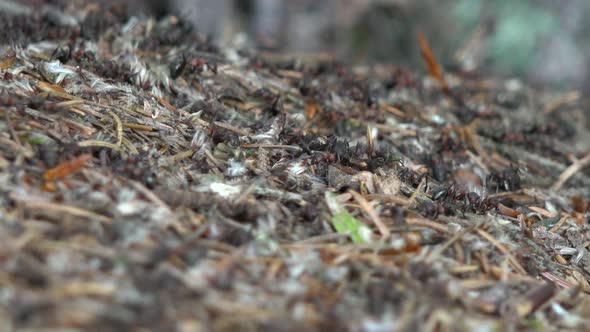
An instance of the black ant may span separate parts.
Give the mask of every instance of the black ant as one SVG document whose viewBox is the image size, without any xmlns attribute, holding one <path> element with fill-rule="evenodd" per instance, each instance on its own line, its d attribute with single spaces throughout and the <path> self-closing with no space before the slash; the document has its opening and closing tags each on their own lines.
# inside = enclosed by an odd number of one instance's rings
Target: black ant
<svg viewBox="0 0 590 332">
<path fill-rule="evenodd" d="M 439 214 L 440 209 L 440 205 L 434 202 L 426 201 L 419 205 L 418 210 L 423 216 L 431 218 L 436 218 Z"/>
<path fill-rule="evenodd" d="M 67 63 L 72 57 L 72 50 L 73 46 L 72 45 L 64 46 L 60 45 L 52 52 L 51 57 L 51 59 L 56 59 L 60 61 L 62 63 Z"/>
<path fill-rule="evenodd" d="M 448 171 L 446 166 L 443 161 L 440 155 L 433 155 L 427 156 L 424 160 L 425 164 L 429 167 L 431 176 L 437 181 L 442 182 L 446 179 Z"/>
<path fill-rule="evenodd" d="M 452 183 L 452 184 L 446 187 L 442 186 L 437 188 L 433 190 L 432 195 L 432 199 L 436 201 L 442 201 L 446 200 L 461 201 L 465 198 L 468 193 L 464 188 L 460 188 L 456 183 Z"/>
<path fill-rule="evenodd" d="M 180 57 L 173 60 L 169 65 L 170 75 L 172 79 L 175 79 L 182 75 L 187 64 L 188 59 L 187 58 L 186 54 L 183 53 Z"/>
<path fill-rule="evenodd" d="M 349 144 L 348 140 L 338 140 L 335 136 L 331 136 L 328 140 L 328 143 L 326 147 L 326 150 L 335 156 L 337 161 L 340 162 L 344 161 L 348 161 L 354 157 L 354 153 Z"/>
<path fill-rule="evenodd" d="M 426 173 L 421 174 L 414 171 L 406 167 L 402 167 L 398 172 L 398 176 L 401 181 L 412 186 L 413 187 L 418 187 L 423 180 L 425 181 L 425 188 L 429 187 L 428 186 L 428 177 Z"/>
<path fill-rule="evenodd" d="M 442 186 L 433 190 L 431 196 L 435 202 L 444 203 L 447 207 L 455 203 L 463 213 L 468 210 L 477 213 L 483 213 L 491 210 L 497 207 L 497 202 L 495 199 L 483 196 L 474 191 L 469 191 L 465 188 L 461 187 L 455 183 L 453 183 L 446 187 Z"/>
<path fill-rule="evenodd" d="M 467 195 L 467 203 L 465 207 L 477 213 L 481 213 L 486 212 L 495 208 L 496 208 L 498 204 L 496 200 L 492 198 L 480 196 L 477 192 L 469 192 Z"/>
<path fill-rule="evenodd" d="M 254 98 L 260 99 L 268 103 L 272 103 L 276 100 L 276 96 L 272 91 L 267 88 L 262 88 L 253 92 L 253 94 L 252 94 Z"/>
<path fill-rule="evenodd" d="M 497 193 L 499 189 L 507 192 L 520 189 L 521 185 L 520 170 L 512 165 L 500 172 L 494 172 L 486 177 L 486 185 L 489 190 L 494 189 Z"/>
</svg>

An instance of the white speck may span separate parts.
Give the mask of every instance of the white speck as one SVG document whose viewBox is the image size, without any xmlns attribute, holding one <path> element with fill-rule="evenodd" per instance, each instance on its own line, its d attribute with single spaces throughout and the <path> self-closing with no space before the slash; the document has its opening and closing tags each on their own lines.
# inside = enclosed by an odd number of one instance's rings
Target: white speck
<svg viewBox="0 0 590 332">
<path fill-rule="evenodd" d="M 391 246 L 393 249 L 400 250 L 402 249 L 406 246 L 406 242 L 404 238 L 396 238 L 391 241 Z"/>
<path fill-rule="evenodd" d="M 72 70 L 63 67 L 60 61 L 56 60 L 56 61 L 49 62 L 45 64 L 45 67 L 48 72 L 53 74 L 56 75 L 55 82 L 56 84 L 60 84 L 66 77 L 73 77 L 77 76 L 76 72 Z"/>
<path fill-rule="evenodd" d="M 209 140 L 208 138 L 208 134 L 203 130 L 199 128 L 197 128 L 193 137 L 191 141 L 191 148 L 195 151 L 201 151 L 204 149 L 208 148 L 208 144 L 207 144 Z"/>
<path fill-rule="evenodd" d="M 397 326 L 396 321 L 392 315 L 386 312 L 382 317 L 378 318 L 372 318 L 364 319 L 361 323 L 361 331 L 373 332 L 390 331 L 395 330 Z"/>
<path fill-rule="evenodd" d="M 306 168 L 301 161 L 297 161 L 299 162 L 295 162 L 290 165 L 289 164 L 288 171 L 290 176 L 296 177 L 302 174 L 306 171 Z"/>
<path fill-rule="evenodd" d="M 373 240 L 373 233 L 371 229 L 369 227 L 365 226 L 361 226 L 359 229 L 359 234 L 364 241 L 368 243 L 372 242 Z"/>
<path fill-rule="evenodd" d="M 123 33 L 128 33 L 132 30 L 138 25 L 139 21 L 137 18 L 138 17 L 131 17 L 130 19 L 122 28 Z"/>
<path fill-rule="evenodd" d="M 437 114 L 433 114 L 431 117 L 431 121 L 439 125 L 442 125 L 446 123 L 446 120 L 441 116 Z"/>
<path fill-rule="evenodd" d="M 518 91 L 522 89 L 522 82 L 517 79 L 511 79 L 505 83 L 505 88 L 510 91 Z"/>
<path fill-rule="evenodd" d="M 128 216 L 132 215 L 137 214 L 142 210 L 142 205 L 137 203 L 139 202 L 130 201 L 118 204 L 116 208 L 119 213 L 124 216 Z"/>
<path fill-rule="evenodd" d="M 236 177 L 244 175 L 247 173 L 247 169 L 244 165 L 244 164 L 238 161 L 233 160 L 235 159 L 230 159 L 228 162 L 229 166 L 226 171 L 226 175 L 230 177 Z"/>
<path fill-rule="evenodd" d="M 221 183 L 212 183 L 209 187 L 211 191 L 224 198 L 230 198 L 239 195 L 241 191 L 241 187 L 228 185 Z"/>
</svg>

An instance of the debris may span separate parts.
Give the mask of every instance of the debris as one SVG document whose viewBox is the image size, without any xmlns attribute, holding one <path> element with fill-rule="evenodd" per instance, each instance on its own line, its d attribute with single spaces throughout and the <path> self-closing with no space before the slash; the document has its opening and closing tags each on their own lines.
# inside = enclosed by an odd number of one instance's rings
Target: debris
<svg viewBox="0 0 590 332">
<path fill-rule="evenodd" d="M 426 330 L 467 331 L 477 329 L 530 330 L 534 321 L 542 322 L 544 330 L 589 330 L 590 285 L 590 177 L 587 136 L 588 122 L 582 93 L 560 95 L 532 89 L 520 81 L 486 78 L 442 68 L 422 35 L 414 46 L 422 49 L 428 72 L 438 83 L 400 66 L 382 65 L 351 68 L 338 63 L 334 56 L 310 57 L 301 62 L 294 54 L 259 53 L 244 43 L 216 46 L 181 17 L 132 18 L 117 4 L 111 7 L 56 1 L 37 8 L 0 14 L 0 281 L 0 330 L 220 330 Z"/>
<path fill-rule="evenodd" d="M 428 71 L 431 76 L 438 82 L 442 90 L 447 94 L 450 90 L 447 82 L 445 79 L 443 71 L 441 66 L 435 56 L 423 33 L 418 33 L 418 40 L 420 47 L 422 56 L 427 66 Z"/>
<path fill-rule="evenodd" d="M 81 169 L 87 161 L 91 158 L 91 154 L 85 154 L 67 161 L 51 169 L 46 171 L 43 175 L 44 181 L 49 181 L 64 178 Z"/>
</svg>

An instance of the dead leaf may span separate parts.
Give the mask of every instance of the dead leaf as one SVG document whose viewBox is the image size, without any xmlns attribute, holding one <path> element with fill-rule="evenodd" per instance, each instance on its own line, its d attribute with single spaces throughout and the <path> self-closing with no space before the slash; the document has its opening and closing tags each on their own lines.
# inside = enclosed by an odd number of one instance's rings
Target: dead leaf
<svg viewBox="0 0 590 332">
<path fill-rule="evenodd" d="M 80 156 L 73 159 L 67 161 L 47 171 L 43 175 L 44 181 L 49 181 L 59 179 L 66 177 L 79 170 L 83 167 L 86 161 L 93 157 L 89 154 L 85 154 Z"/>
</svg>

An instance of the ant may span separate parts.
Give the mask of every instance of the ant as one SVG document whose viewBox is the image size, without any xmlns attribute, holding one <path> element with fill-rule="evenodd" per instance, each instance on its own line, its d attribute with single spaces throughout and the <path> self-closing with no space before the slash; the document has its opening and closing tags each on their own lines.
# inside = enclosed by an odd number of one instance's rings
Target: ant
<svg viewBox="0 0 590 332">
<path fill-rule="evenodd" d="M 420 174 L 414 171 L 407 167 L 402 167 L 398 172 L 398 176 L 401 181 L 414 187 L 415 187 L 419 186 L 421 182 L 425 179 L 426 183 L 425 183 L 427 188 L 428 184 L 428 177 L 426 173 Z"/>
<path fill-rule="evenodd" d="M 440 205 L 434 202 L 426 201 L 421 203 L 418 207 L 418 209 L 419 213 L 426 217 L 429 217 L 435 219 L 439 214 L 440 209 Z"/>
<path fill-rule="evenodd" d="M 335 135 L 328 138 L 328 143 L 326 147 L 327 152 L 329 152 L 335 156 L 338 162 L 346 161 L 350 161 L 354 157 L 355 153 L 351 148 L 347 140 L 338 140 Z"/>
<path fill-rule="evenodd" d="M 59 60 L 62 63 L 67 63 L 72 57 L 72 51 L 73 45 L 69 44 L 71 45 L 64 46 L 60 45 L 52 52 L 51 57 L 52 60 L 55 59 Z"/>
<path fill-rule="evenodd" d="M 468 210 L 477 213 L 483 213 L 491 210 L 497 207 L 497 202 L 494 198 L 485 197 L 474 191 L 470 191 L 457 185 L 456 183 L 453 183 L 446 187 L 442 186 L 437 188 L 432 191 L 432 198 L 435 202 L 444 203 L 454 203 L 460 206 L 460 208 L 463 213 Z"/>
<path fill-rule="evenodd" d="M 456 201 L 459 200 L 463 200 L 466 196 L 468 192 L 464 188 L 460 188 L 456 183 L 452 183 L 452 184 L 446 187 L 442 186 L 437 188 L 433 190 L 432 195 L 432 199 L 436 201 L 452 200 Z"/>
<path fill-rule="evenodd" d="M 276 100 L 276 96 L 272 91 L 267 88 L 262 88 L 253 92 L 253 94 L 252 94 L 254 98 L 260 99 L 268 103 L 272 103 Z"/>
<path fill-rule="evenodd" d="M 520 189 L 521 185 L 520 170 L 512 165 L 500 172 L 494 172 L 486 177 L 486 185 L 489 190 L 495 189 L 496 193 L 499 190 L 507 191 L 507 192 Z"/>
<path fill-rule="evenodd" d="M 188 60 L 187 56 L 183 53 L 179 58 L 177 58 L 170 62 L 169 67 L 171 79 L 175 79 L 182 75 L 186 67 Z"/>
<path fill-rule="evenodd" d="M 477 192 L 469 192 L 467 195 L 467 203 L 465 207 L 468 208 L 474 212 L 478 212 L 481 213 L 486 212 L 493 209 L 497 207 L 498 203 L 495 199 L 487 197 L 480 196 Z"/>
</svg>

